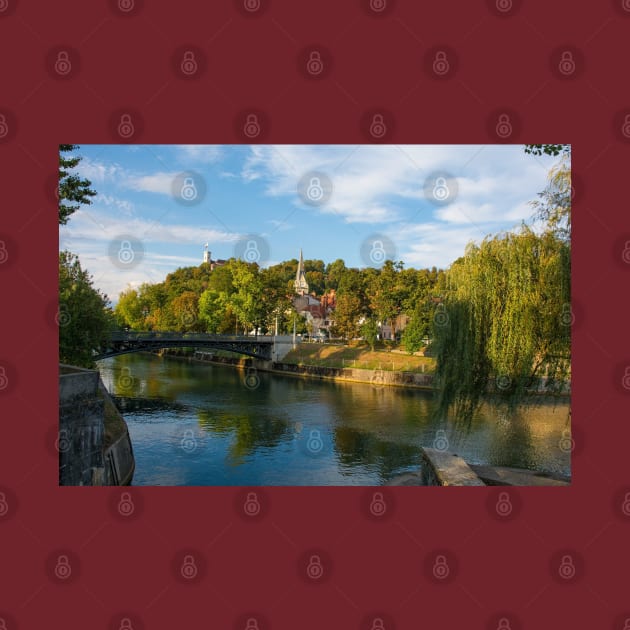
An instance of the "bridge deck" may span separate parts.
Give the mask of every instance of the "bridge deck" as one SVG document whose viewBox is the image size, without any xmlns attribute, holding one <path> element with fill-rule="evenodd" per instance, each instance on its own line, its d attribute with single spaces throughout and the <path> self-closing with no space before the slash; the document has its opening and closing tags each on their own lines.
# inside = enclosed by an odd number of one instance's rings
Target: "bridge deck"
<svg viewBox="0 0 630 630">
<path fill-rule="evenodd" d="M 193 347 L 214 348 L 218 350 L 224 350 L 266 360 L 271 360 L 275 337 L 267 335 L 254 336 L 240 335 L 217 335 L 201 333 L 181 333 L 165 331 L 145 332 L 125 332 L 117 331 L 111 334 L 110 338 L 95 355 L 95 361 L 122 354 L 143 351 L 154 351 L 159 349 L 181 347 Z"/>
</svg>

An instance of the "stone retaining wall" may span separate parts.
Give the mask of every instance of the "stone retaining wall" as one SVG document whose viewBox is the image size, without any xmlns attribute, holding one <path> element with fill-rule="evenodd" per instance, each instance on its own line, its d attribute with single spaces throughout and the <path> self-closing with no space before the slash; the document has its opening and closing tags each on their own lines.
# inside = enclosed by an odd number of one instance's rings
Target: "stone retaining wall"
<svg viewBox="0 0 630 630">
<path fill-rule="evenodd" d="M 281 374 L 341 381 L 365 383 L 383 386 L 397 386 L 424 389 L 432 389 L 433 375 L 411 372 L 399 372 L 383 370 L 374 370 L 355 368 L 337 368 L 296 364 L 268 361 L 259 361 L 251 359 L 216 356 L 211 352 L 195 351 L 193 358 L 201 361 L 234 366 L 242 368 L 254 368 L 258 370 Z"/>
<path fill-rule="evenodd" d="M 108 448 L 104 450 L 105 405 L 113 402 L 103 385 L 98 371 L 62 365 L 59 377 L 59 435 L 58 439 L 59 461 L 59 484 L 64 486 L 105 485 L 125 485 L 131 482 L 135 466 L 132 447 L 124 419 L 120 418 L 124 426 L 124 432 Z"/>
</svg>

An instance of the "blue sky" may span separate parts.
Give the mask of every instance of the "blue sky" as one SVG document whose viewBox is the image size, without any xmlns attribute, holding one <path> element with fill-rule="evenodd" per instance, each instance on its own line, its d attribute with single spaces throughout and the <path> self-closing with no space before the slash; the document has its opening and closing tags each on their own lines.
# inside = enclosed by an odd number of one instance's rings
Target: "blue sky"
<svg viewBox="0 0 630 630">
<path fill-rule="evenodd" d="M 255 249 L 254 259 L 264 266 L 297 257 L 302 247 L 305 258 L 318 258 L 328 263 L 342 257 L 350 267 L 378 266 L 386 258 L 403 261 L 406 267 L 445 267 L 462 254 L 467 243 L 493 233 L 512 229 L 532 216 L 530 203 L 543 188 L 554 158 L 525 155 L 522 145 L 202 145 L 81 145 L 77 153 L 84 158 L 76 171 L 90 179 L 98 197 L 71 216 L 69 224 L 60 227 L 60 249 L 68 249 L 80 256 L 82 264 L 93 276 L 95 285 L 115 303 L 121 290 L 148 282 L 158 282 L 177 267 L 201 264 L 205 242 L 215 258 L 228 258 Z M 134 255 L 117 257 L 122 247 Z M 371 257 L 375 247 L 384 254 Z"/>
</svg>

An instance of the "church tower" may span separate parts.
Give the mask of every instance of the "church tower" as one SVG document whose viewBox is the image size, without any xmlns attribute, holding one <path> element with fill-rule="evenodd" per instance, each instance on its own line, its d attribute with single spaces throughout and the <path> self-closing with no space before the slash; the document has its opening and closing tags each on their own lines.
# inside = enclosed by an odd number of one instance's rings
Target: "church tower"
<svg viewBox="0 0 630 630">
<path fill-rule="evenodd" d="M 306 279 L 303 258 L 302 251 L 300 248 L 300 256 L 294 284 L 295 291 L 298 295 L 302 296 L 309 293 L 309 287 Z"/>
<path fill-rule="evenodd" d="M 211 261 L 211 253 L 208 249 L 208 243 L 206 243 L 204 248 L 203 261 L 205 263 L 210 263 Z"/>
</svg>

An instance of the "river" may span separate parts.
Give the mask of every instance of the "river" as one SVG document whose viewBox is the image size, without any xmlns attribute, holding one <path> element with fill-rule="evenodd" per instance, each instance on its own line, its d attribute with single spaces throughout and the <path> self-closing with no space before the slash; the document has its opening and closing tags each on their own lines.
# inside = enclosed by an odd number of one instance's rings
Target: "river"
<svg viewBox="0 0 630 630">
<path fill-rule="evenodd" d="M 225 367 L 145 354 L 127 354 L 98 362 L 103 382 L 118 402 L 129 427 L 136 463 L 133 485 L 381 485 L 399 473 L 419 468 L 419 446 L 443 448 L 457 453 L 471 463 L 511 466 L 570 476 L 570 451 L 565 446 L 569 437 L 568 402 L 540 401 L 508 417 L 502 410 L 486 402 L 466 427 L 450 421 L 432 419 L 433 398 L 431 392 L 373 385 L 309 380 L 261 372 L 249 373 Z"/>
</svg>

